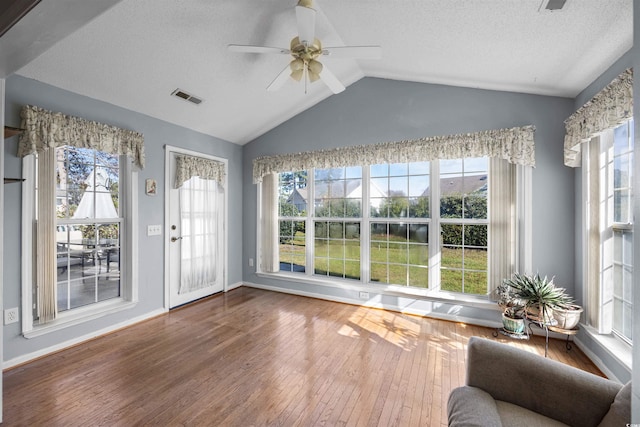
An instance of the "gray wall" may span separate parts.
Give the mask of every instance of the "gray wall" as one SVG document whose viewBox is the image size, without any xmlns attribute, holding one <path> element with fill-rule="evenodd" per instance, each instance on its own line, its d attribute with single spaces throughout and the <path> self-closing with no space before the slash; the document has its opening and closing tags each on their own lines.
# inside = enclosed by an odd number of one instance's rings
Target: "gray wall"
<svg viewBox="0 0 640 427">
<path fill-rule="evenodd" d="M 139 302 L 135 308 L 107 316 L 43 336 L 30 339 L 22 338 L 20 324 L 12 324 L 4 327 L 4 360 L 10 360 L 141 316 L 163 307 L 164 291 L 163 263 L 164 259 L 163 237 L 158 236 L 146 237 L 146 226 L 150 224 L 164 224 L 164 145 L 170 145 L 185 148 L 228 159 L 229 228 L 228 259 L 228 284 L 234 284 L 242 281 L 241 252 L 243 230 L 241 222 L 232 220 L 235 215 L 242 210 L 242 147 L 222 140 L 174 125 L 100 101 L 82 96 L 39 82 L 14 75 L 6 79 L 6 124 L 10 126 L 20 126 L 19 112 L 22 105 L 31 104 L 44 108 L 141 132 L 145 135 L 146 168 L 139 173 L 139 198 L 138 203 L 139 225 L 139 257 L 138 261 L 139 277 Z M 21 252 L 21 184 L 5 185 L 4 238 L 4 308 L 21 306 L 21 279 L 20 274 Z M 18 137 L 13 137 L 5 143 L 5 176 L 10 177 L 21 177 L 22 161 L 16 157 Z M 152 197 L 144 195 L 144 180 L 152 177 L 158 181 L 158 196 Z"/>
<path fill-rule="evenodd" d="M 343 93 L 331 97 L 244 146 L 244 175 L 243 198 L 244 213 L 243 276 L 246 282 L 280 288 L 287 291 L 327 296 L 336 299 L 358 299 L 356 291 L 294 282 L 275 281 L 255 275 L 255 267 L 248 267 L 248 258 L 256 258 L 256 186 L 252 182 L 252 160 L 259 156 L 383 142 L 423 137 L 454 134 L 535 124 L 536 167 L 533 171 L 533 268 L 543 274 L 556 277 L 556 282 L 566 287 L 572 294 L 574 290 L 574 236 L 573 171 L 563 166 L 564 119 L 573 111 L 573 100 L 569 99 L 368 78 L 364 78 L 351 86 Z M 389 305 L 411 306 L 419 310 L 445 312 L 456 310 L 457 318 L 486 318 L 487 314 L 476 310 L 459 307 L 445 306 L 431 307 L 427 302 L 389 296 L 382 299 Z"/>
</svg>

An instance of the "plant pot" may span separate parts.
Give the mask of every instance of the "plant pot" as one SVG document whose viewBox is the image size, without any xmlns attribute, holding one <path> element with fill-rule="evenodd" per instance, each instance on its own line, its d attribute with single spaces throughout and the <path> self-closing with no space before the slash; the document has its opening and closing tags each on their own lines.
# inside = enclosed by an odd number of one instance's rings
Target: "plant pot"
<svg viewBox="0 0 640 427">
<path fill-rule="evenodd" d="M 553 311 L 551 308 L 547 307 L 544 312 L 544 319 L 543 317 L 542 310 L 538 304 L 526 307 L 526 317 L 529 319 L 542 325 L 555 326 L 557 322 L 553 317 Z"/>
<path fill-rule="evenodd" d="M 553 309 L 553 316 L 557 323 L 555 326 L 561 329 L 570 330 L 576 327 L 580 320 L 581 313 L 583 312 L 583 308 L 578 305 L 569 305 L 566 309 L 556 308 Z"/>
<path fill-rule="evenodd" d="M 518 334 L 523 334 L 525 329 L 525 320 L 522 318 L 513 318 L 506 316 L 503 312 L 502 317 L 503 326 L 505 330 L 511 333 Z"/>
</svg>

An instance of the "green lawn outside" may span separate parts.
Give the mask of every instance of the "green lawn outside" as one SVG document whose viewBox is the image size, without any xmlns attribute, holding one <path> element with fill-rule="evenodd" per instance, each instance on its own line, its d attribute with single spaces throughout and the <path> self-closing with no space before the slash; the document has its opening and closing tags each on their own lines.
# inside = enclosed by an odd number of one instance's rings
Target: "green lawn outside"
<svg viewBox="0 0 640 427">
<path fill-rule="evenodd" d="M 371 271 L 371 281 L 428 288 L 428 244 L 399 242 L 395 239 L 391 241 L 372 241 L 370 247 Z M 444 247 L 442 253 L 441 290 L 484 295 L 487 291 L 487 249 L 452 248 Z M 360 240 L 326 239 L 314 239 L 314 274 L 360 279 Z M 298 232 L 290 242 L 280 244 L 280 262 L 305 266 L 305 235 Z"/>
</svg>

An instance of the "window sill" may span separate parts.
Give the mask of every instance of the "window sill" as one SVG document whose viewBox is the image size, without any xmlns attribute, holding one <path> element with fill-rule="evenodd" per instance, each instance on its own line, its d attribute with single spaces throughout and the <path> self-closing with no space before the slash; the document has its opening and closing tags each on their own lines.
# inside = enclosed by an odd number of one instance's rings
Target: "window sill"
<svg viewBox="0 0 640 427">
<path fill-rule="evenodd" d="M 474 307 L 499 311 L 500 309 L 495 302 L 490 301 L 487 297 L 461 294 L 451 292 L 412 288 L 395 285 L 387 285 L 372 283 L 367 284 L 359 282 L 354 283 L 350 280 L 335 278 L 328 279 L 299 274 L 289 274 L 280 272 L 276 273 L 271 273 L 257 272 L 256 276 L 269 279 L 324 286 L 356 291 L 363 291 L 385 295 L 405 297 L 411 297 L 416 299 L 423 300 Z"/>
<path fill-rule="evenodd" d="M 77 309 L 67 313 L 63 313 L 55 320 L 46 324 L 34 326 L 31 330 L 23 331 L 23 336 L 28 339 L 41 336 L 73 326 L 77 325 L 111 314 L 135 307 L 136 301 L 127 301 L 121 298 L 117 298 Z"/>
<path fill-rule="evenodd" d="M 614 358 L 619 361 L 619 363 L 631 371 L 632 367 L 632 359 L 633 347 L 629 344 L 618 338 L 612 334 L 601 334 L 591 327 L 580 323 L 580 326 L 590 338 L 600 346 Z"/>
</svg>

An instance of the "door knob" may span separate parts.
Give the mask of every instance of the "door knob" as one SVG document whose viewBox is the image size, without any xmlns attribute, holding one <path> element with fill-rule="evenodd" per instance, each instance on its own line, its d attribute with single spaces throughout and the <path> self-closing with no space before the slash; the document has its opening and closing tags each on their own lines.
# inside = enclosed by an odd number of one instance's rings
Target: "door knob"
<svg viewBox="0 0 640 427">
<path fill-rule="evenodd" d="M 171 242 L 175 242 L 180 239 L 182 239 L 181 235 L 180 237 L 174 237 L 176 236 L 172 237 L 171 238 Z"/>
</svg>

